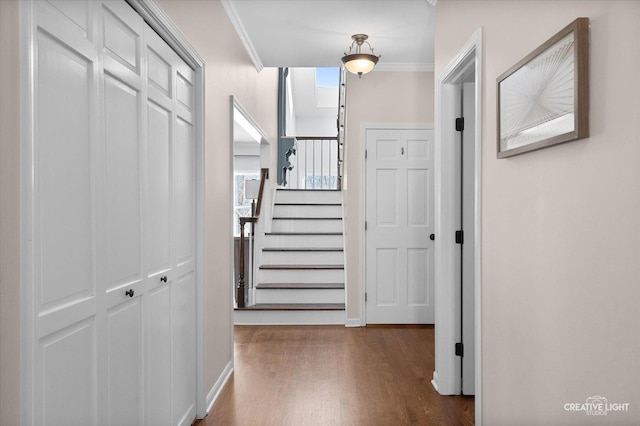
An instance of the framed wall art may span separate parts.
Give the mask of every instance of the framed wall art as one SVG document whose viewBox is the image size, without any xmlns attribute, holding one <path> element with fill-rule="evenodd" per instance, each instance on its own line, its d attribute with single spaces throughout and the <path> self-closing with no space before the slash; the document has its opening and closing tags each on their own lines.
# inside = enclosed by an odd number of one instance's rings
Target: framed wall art
<svg viewBox="0 0 640 426">
<path fill-rule="evenodd" d="M 589 18 L 578 18 L 497 78 L 497 158 L 504 158 L 562 143 L 589 137 Z"/>
</svg>

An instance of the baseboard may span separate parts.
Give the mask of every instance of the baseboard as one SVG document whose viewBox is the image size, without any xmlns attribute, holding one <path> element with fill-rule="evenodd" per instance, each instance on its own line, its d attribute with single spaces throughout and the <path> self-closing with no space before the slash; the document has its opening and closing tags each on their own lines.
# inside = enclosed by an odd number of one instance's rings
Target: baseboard
<svg viewBox="0 0 640 426">
<path fill-rule="evenodd" d="M 438 375 L 436 371 L 434 371 L 433 374 L 433 378 L 431 381 L 431 383 L 435 390 L 439 393 L 440 393 L 438 389 Z"/>
<path fill-rule="evenodd" d="M 360 319 L 361 318 L 347 318 L 345 321 L 345 327 L 362 327 L 363 325 Z"/>
<path fill-rule="evenodd" d="M 208 393 L 206 399 L 206 413 L 208 414 L 212 408 L 216 401 L 219 395 L 233 372 L 233 362 L 230 360 L 216 382 L 212 388 Z"/>
</svg>

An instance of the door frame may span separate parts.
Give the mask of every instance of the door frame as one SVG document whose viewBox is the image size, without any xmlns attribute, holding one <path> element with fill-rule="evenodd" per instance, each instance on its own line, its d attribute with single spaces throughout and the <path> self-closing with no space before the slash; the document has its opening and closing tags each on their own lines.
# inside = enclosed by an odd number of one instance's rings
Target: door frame
<svg viewBox="0 0 640 426">
<path fill-rule="evenodd" d="M 472 62 L 475 67 L 475 146 L 474 211 L 475 235 L 474 255 L 475 265 L 474 275 L 475 335 L 475 420 L 478 425 L 482 424 L 481 378 L 482 374 L 481 343 L 481 178 L 482 152 L 482 88 L 483 84 L 482 41 L 482 28 L 478 28 L 464 46 L 451 61 L 437 78 L 436 87 L 436 174 L 435 178 L 436 206 L 436 265 L 440 266 L 436 271 L 435 287 L 436 319 L 436 369 L 433 375 L 432 385 L 442 395 L 459 394 L 461 389 L 460 372 L 460 358 L 455 355 L 454 346 L 460 335 L 461 319 L 461 303 L 459 289 L 459 279 L 460 271 L 455 269 L 456 259 L 460 251 L 453 237 L 456 230 L 454 221 L 450 219 L 455 213 L 455 203 L 446 194 L 457 193 L 455 174 L 460 172 L 459 159 L 454 154 L 454 149 L 450 141 L 456 137 L 453 122 L 458 115 L 453 107 L 457 101 L 452 85 L 461 82 L 463 72 Z"/>
<path fill-rule="evenodd" d="M 365 227 L 366 211 L 366 198 L 367 188 L 365 155 L 366 147 L 366 135 L 368 130 L 410 130 L 414 129 L 421 130 L 432 130 L 436 133 L 433 125 L 421 123 L 417 124 L 405 123 L 400 124 L 392 123 L 363 123 L 361 126 L 361 138 L 360 157 L 362 160 L 361 175 L 360 208 L 362 215 L 362 219 L 360 225 L 360 273 L 360 317 L 359 324 L 355 324 L 347 322 L 347 326 L 367 326 L 365 294 L 366 292 L 366 233 Z M 436 195 L 434 190 L 434 196 Z"/>
<path fill-rule="evenodd" d="M 23 424 L 34 424 L 34 400 L 33 389 L 34 355 L 35 348 L 33 342 L 35 324 L 33 318 L 33 299 L 34 295 L 33 266 L 34 259 L 32 243 L 33 202 L 35 195 L 32 174 L 34 167 L 33 162 L 36 88 L 33 83 L 35 69 L 34 30 L 35 4 L 30 2 L 21 2 L 20 9 L 21 18 L 20 63 L 22 77 L 20 83 L 21 174 L 20 205 L 21 212 L 20 239 L 21 300 L 20 304 L 21 316 L 21 417 Z M 195 241 L 196 258 L 196 415 L 199 419 L 205 416 L 208 408 L 205 389 L 204 338 L 204 268 L 205 254 L 204 247 L 205 223 L 204 219 L 205 195 L 204 181 L 205 173 L 204 151 L 205 121 L 205 100 L 204 96 L 205 80 L 205 62 L 164 12 L 152 0 L 124 0 L 144 19 L 195 72 L 195 127 L 196 207 Z"/>
</svg>

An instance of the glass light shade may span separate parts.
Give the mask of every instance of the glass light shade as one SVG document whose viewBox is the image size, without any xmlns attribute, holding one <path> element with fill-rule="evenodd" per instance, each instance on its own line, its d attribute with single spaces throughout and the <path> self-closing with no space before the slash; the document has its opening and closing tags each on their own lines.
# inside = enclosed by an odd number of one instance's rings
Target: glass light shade
<svg viewBox="0 0 640 426">
<path fill-rule="evenodd" d="M 371 71 L 374 67 L 378 61 L 379 57 L 369 54 L 358 53 L 354 54 L 347 55 L 342 58 L 342 62 L 344 63 L 347 70 L 352 73 L 360 75 L 365 74 Z"/>
<path fill-rule="evenodd" d="M 257 199 L 259 194 L 260 182 L 260 180 L 246 180 L 244 181 L 245 187 L 245 198 L 248 199 Z"/>
</svg>

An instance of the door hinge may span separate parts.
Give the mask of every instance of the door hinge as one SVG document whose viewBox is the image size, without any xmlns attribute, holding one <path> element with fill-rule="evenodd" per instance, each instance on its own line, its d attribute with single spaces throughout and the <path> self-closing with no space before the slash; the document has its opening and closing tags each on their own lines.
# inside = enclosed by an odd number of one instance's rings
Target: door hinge
<svg viewBox="0 0 640 426">
<path fill-rule="evenodd" d="M 460 230 L 455 232 L 455 240 L 456 244 L 464 244 L 464 231 Z"/>
<path fill-rule="evenodd" d="M 460 132 L 464 131 L 464 118 L 462 117 L 458 118 L 456 118 L 455 125 L 455 129 Z"/>
<path fill-rule="evenodd" d="M 365 292 L 364 299 L 366 303 L 368 298 L 368 293 Z"/>
<path fill-rule="evenodd" d="M 368 227 L 367 221 L 365 221 L 364 226 L 365 232 L 367 229 L 367 225 Z"/>
<path fill-rule="evenodd" d="M 366 161 L 368 152 L 366 149 L 365 151 L 365 155 L 364 156 Z"/>
<path fill-rule="evenodd" d="M 458 356 L 463 357 L 464 355 L 464 347 L 463 343 L 456 343 L 455 346 L 455 355 Z"/>
</svg>

